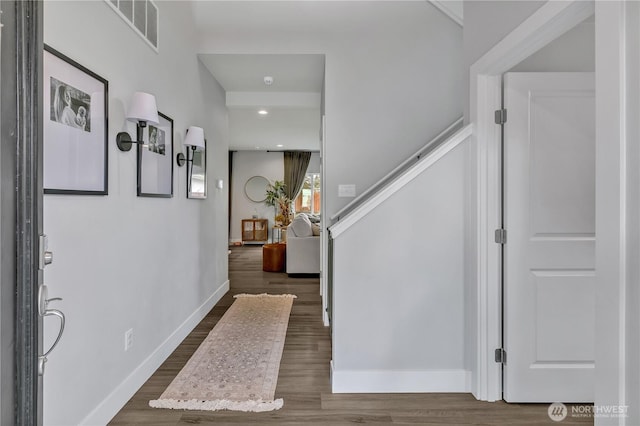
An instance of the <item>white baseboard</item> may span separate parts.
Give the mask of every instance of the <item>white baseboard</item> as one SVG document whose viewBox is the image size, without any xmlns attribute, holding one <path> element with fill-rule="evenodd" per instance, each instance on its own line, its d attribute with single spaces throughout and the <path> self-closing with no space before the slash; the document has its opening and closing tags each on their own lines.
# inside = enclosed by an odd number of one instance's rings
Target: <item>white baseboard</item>
<svg viewBox="0 0 640 426">
<path fill-rule="evenodd" d="M 106 425 L 159 367 L 213 307 L 229 290 L 230 283 L 228 279 L 199 307 L 156 349 L 82 421 L 80 425 Z"/>
<path fill-rule="evenodd" d="M 466 393 L 470 392 L 471 372 L 463 369 L 431 370 L 349 370 L 345 371 L 335 370 L 332 361 L 331 367 L 332 393 L 430 393 L 443 392 Z"/>
</svg>

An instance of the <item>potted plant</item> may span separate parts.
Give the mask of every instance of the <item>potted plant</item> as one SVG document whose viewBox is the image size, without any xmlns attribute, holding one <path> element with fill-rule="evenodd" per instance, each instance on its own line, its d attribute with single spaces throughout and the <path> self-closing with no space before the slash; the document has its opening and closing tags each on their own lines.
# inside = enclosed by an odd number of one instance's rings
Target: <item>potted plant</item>
<svg viewBox="0 0 640 426">
<path fill-rule="evenodd" d="M 266 195 L 265 204 L 274 207 L 274 223 L 277 222 L 278 209 L 281 205 L 280 201 L 282 197 L 286 198 L 285 191 L 285 185 L 283 181 L 276 180 L 273 184 L 269 184 L 266 191 Z M 283 219 L 283 223 L 287 220 Z"/>
</svg>

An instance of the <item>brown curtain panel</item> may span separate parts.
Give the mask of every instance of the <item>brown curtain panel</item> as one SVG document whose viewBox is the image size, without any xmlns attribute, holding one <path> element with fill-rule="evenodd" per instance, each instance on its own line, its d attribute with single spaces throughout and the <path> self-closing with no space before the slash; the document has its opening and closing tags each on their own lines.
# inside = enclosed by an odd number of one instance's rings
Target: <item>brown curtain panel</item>
<svg viewBox="0 0 640 426">
<path fill-rule="evenodd" d="M 310 160 L 311 152 L 305 151 L 284 151 L 284 173 L 285 195 L 293 201 L 298 194 L 302 187 Z"/>
</svg>

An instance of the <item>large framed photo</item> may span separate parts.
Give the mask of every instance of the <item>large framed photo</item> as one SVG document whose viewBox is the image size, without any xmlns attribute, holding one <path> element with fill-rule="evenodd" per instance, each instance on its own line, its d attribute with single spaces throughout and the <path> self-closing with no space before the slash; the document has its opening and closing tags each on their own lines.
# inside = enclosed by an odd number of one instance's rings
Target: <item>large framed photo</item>
<svg viewBox="0 0 640 426">
<path fill-rule="evenodd" d="M 174 120 L 158 111 L 160 124 L 156 125 L 149 124 L 144 130 L 144 134 L 143 138 L 144 144 L 138 144 L 137 195 L 147 197 L 172 197 L 173 193 L 173 122 Z"/>
<path fill-rule="evenodd" d="M 206 199 L 207 195 L 206 156 L 206 147 L 207 143 L 205 139 L 205 148 L 198 147 L 195 151 L 190 148 L 186 148 L 191 152 L 192 161 L 187 161 L 187 198 L 200 199 Z"/>
<path fill-rule="evenodd" d="M 44 156 L 44 194 L 108 195 L 108 151 L 107 147 L 108 125 L 108 81 L 45 44 L 43 58 L 44 92 L 43 96 L 44 114 L 43 146 Z"/>
</svg>

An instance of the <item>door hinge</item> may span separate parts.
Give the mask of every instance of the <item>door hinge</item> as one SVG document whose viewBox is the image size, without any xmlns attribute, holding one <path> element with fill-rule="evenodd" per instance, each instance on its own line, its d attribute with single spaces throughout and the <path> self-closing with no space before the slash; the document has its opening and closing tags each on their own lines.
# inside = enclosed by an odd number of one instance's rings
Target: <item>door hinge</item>
<svg viewBox="0 0 640 426">
<path fill-rule="evenodd" d="M 505 109 L 495 110 L 495 123 L 501 125 L 505 124 L 507 121 L 507 110 Z"/>
<path fill-rule="evenodd" d="M 507 238 L 507 231 L 504 229 L 496 229 L 495 232 L 495 242 L 498 244 L 506 244 Z"/>
<path fill-rule="evenodd" d="M 499 349 L 495 349 L 495 362 L 498 363 L 505 364 L 506 362 L 506 351 L 502 348 L 497 348 Z"/>
</svg>

